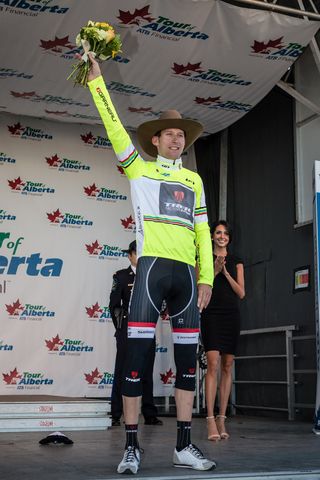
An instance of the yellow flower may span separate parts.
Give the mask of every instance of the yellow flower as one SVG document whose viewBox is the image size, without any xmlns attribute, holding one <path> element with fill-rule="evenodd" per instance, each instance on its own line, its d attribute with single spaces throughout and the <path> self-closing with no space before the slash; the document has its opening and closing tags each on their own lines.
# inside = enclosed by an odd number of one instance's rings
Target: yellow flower
<svg viewBox="0 0 320 480">
<path fill-rule="evenodd" d="M 108 23 L 104 22 L 96 22 L 95 26 L 102 28 L 112 28 Z"/>
<path fill-rule="evenodd" d="M 108 43 L 115 38 L 115 33 L 113 29 L 111 30 L 109 30 L 105 32 L 107 35 L 105 41 L 106 39 L 106 43 Z"/>
</svg>

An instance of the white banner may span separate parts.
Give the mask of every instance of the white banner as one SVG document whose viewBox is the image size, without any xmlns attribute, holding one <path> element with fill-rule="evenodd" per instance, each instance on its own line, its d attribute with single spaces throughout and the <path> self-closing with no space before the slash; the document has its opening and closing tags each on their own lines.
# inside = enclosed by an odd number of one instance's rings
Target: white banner
<svg viewBox="0 0 320 480">
<path fill-rule="evenodd" d="M 237 7 L 220 1 L 166 0 L 159 1 L 97 0 L 59 0 L 58 4 L 51 0 L 0 0 L 1 27 L 0 31 L 1 79 L 0 107 L 7 112 L 77 123 L 101 123 L 88 91 L 79 87 L 74 89 L 72 82 L 66 80 L 75 61 L 75 54 L 81 51 L 75 45 L 76 35 L 89 20 L 109 21 L 123 39 L 122 53 L 114 59 L 104 63 L 102 68 L 110 91 L 125 125 L 134 129 L 146 119 L 156 117 L 162 109 L 175 108 L 185 116 L 199 120 L 204 124 L 205 133 L 214 133 L 230 125 L 252 109 L 271 89 L 300 55 L 319 27 L 320 23 L 266 11 Z"/>
</svg>

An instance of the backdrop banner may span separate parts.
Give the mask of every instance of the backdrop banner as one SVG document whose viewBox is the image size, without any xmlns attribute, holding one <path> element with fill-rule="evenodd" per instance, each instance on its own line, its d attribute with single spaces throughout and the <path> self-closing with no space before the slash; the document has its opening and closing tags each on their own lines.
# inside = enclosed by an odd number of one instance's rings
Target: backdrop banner
<svg viewBox="0 0 320 480">
<path fill-rule="evenodd" d="M 183 0 L 133 0 L 110 0 L 106 2 L 99 0 L 60 0 L 56 3 L 51 0 L 0 0 L 0 13 L 1 19 L 0 40 L 1 68 L 0 108 L 10 113 L 55 119 L 75 123 L 101 123 L 87 90 L 73 87 L 72 81 L 67 81 L 76 53 L 83 52 L 76 46 L 75 39 L 80 30 L 89 20 L 106 21 L 112 24 L 123 40 L 122 53 L 101 65 L 108 87 L 125 126 L 134 128 L 147 119 L 156 117 L 163 110 L 174 107 L 185 116 L 203 121 L 206 133 L 214 133 L 229 126 L 248 112 L 266 95 L 300 55 L 320 26 L 317 22 L 267 11 L 236 7 L 218 0 L 205 1 Z"/>
<path fill-rule="evenodd" d="M 314 187 L 313 191 L 314 195 L 314 230 L 314 245 L 315 259 L 314 263 L 315 273 L 315 284 L 316 326 L 316 338 L 317 360 L 317 385 L 315 409 L 315 422 L 313 430 L 317 435 L 320 435 L 320 311 L 319 307 L 320 295 L 320 161 L 315 161 L 313 174 L 314 180 Z"/>
<path fill-rule="evenodd" d="M 117 161 L 103 128 L 78 125 L 64 125 L 58 122 L 1 114 L 0 119 L 1 152 L 0 157 L 0 360 L 1 369 L 0 395 L 36 394 L 74 396 L 107 397 L 111 394 L 115 353 L 114 329 L 108 306 L 113 272 L 129 265 L 126 253 L 122 252 L 134 238 L 135 230 L 128 181 Z M 155 395 L 172 395 L 174 377 L 171 331 L 168 319 L 159 322 L 155 373 Z"/>
</svg>

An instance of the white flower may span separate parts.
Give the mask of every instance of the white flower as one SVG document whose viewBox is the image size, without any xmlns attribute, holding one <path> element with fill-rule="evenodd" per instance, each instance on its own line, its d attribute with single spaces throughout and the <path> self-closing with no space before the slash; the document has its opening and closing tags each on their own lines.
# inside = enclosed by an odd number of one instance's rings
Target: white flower
<svg viewBox="0 0 320 480">
<path fill-rule="evenodd" d="M 79 33 L 76 38 L 76 44 L 79 48 L 81 45 L 81 37 L 80 33 Z"/>
</svg>

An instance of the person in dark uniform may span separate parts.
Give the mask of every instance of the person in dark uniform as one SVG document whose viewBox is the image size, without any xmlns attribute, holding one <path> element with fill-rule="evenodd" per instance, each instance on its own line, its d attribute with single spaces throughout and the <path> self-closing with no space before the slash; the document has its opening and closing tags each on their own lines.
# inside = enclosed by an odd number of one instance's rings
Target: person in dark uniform
<svg viewBox="0 0 320 480">
<path fill-rule="evenodd" d="M 113 277 L 113 283 L 110 296 L 110 301 L 109 306 L 112 319 L 116 330 L 115 334 L 117 350 L 115 364 L 113 385 L 111 397 L 111 404 L 112 426 L 120 426 L 120 420 L 123 410 L 123 406 L 121 390 L 121 381 L 125 360 L 127 337 L 127 328 L 129 304 L 135 276 L 137 260 L 136 251 L 136 240 L 130 243 L 128 250 L 123 250 L 128 253 L 128 258 L 131 264 L 128 268 L 117 271 Z M 153 371 L 155 356 L 155 338 L 150 350 L 145 373 L 143 380 L 142 403 L 141 410 L 145 420 L 145 425 L 161 425 L 164 423 L 156 417 L 158 413 L 153 398 Z"/>
</svg>

